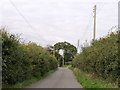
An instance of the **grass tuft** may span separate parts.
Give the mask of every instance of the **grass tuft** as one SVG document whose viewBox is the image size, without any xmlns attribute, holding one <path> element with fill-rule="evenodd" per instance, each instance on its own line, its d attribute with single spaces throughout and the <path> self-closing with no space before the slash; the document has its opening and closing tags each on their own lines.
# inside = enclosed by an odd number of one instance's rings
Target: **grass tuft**
<svg viewBox="0 0 120 90">
<path fill-rule="evenodd" d="M 91 76 L 87 74 L 88 73 L 83 72 L 78 69 L 70 67 L 69 69 L 71 69 L 76 77 L 77 81 L 84 87 L 82 88 L 118 88 L 117 85 L 111 84 L 112 83 L 107 83 L 107 81 L 103 81 L 98 78 L 89 77 Z"/>
</svg>

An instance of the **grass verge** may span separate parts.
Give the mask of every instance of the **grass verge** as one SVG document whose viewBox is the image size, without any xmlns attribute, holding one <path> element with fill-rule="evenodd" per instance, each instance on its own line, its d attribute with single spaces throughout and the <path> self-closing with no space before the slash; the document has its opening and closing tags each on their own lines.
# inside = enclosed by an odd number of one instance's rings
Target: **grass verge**
<svg viewBox="0 0 120 90">
<path fill-rule="evenodd" d="M 70 67 L 69 69 L 71 69 L 76 77 L 77 81 L 84 87 L 82 88 L 118 88 L 117 85 L 110 83 L 107 82 L 99 79 L 100 78 L 94 78 L 89 76 L 91 75 L 86 74 L 88 73 L 83 72 L 78 69 Z"/>
<path fill-rule="evenodd" d="M 70 68 L 72 66 L 70 65 L 65 65 L 61 67 L 65 68 Z"/>
<path fill-rule="evenodd" d="M 43 77 L 39 76 L 38 78 L 34 77 L 29 80 L 24 81 L 20 83 L 18 83 L 12 86 L 9 86 L 9 88 L 24 88 L 30 85 L 31 84 L 35 83 L 36 82 L 45 78 L 56 71 L 58 70 L 56 69 L 57 70 L 52 70 L 45 74 Z"/>
</svg>

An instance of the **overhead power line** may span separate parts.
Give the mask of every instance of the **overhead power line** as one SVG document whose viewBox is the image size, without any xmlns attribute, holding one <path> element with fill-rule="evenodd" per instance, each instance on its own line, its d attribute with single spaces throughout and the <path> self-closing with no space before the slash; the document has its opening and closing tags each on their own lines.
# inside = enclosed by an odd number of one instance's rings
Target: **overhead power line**
<svg viewBox="0 0 120 90">
<path fill-rule="evenodd" d="M 88 23 L 85 29 L 84 30 L 84 34 L 83 32 L 82 39 L 80 40 L 84 40 L 86 36 L 89 26 L 91 22 L 93 16 L 91 15 L 89 19 Z"/>
<path fill-rule="evenodd" d="M 16 6 L 13 2 L 12 0 L 9 0 L 11 4 L 16 10 L 19 14 L 30 27 L 32 30 L 36 30 L 33 25 L 32 26 L 26 18 Z"/>
</svg>

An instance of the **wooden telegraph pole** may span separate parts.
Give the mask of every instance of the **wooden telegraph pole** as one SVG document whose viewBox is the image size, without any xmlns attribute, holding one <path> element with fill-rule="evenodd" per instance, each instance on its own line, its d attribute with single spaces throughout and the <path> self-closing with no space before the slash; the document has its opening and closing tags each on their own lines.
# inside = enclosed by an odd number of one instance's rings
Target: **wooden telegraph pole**
<svg viewBox="0 0 120 90">
<path fill-rule="evenodd" d="M 93 10 L 95 11 L 93 11 L 94 15 L 94 25 L 93 36 L 93 40 L 95 40 L 96 36 L 96 5 L 95 5 Z"/>
</svg>

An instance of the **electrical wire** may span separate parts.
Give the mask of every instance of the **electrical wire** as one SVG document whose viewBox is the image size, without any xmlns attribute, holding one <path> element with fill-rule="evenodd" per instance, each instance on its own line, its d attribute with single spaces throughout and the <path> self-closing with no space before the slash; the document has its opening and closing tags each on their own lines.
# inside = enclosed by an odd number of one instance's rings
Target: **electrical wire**
<svg viewBox="0 0 120 90">
<path fill-rule="evenodd" d="M 29 22 L 23 14 L 16 6 L 13 2 L 14 1 L 10 0 L 9 1 L 11 4 L 16 10 L 19 14 L 30 27 L 32 30 L 36 30 L 34 26 L 29 23 Z"/>
</svg>

